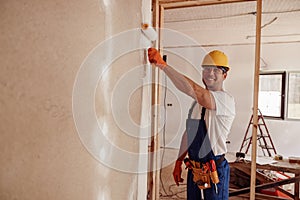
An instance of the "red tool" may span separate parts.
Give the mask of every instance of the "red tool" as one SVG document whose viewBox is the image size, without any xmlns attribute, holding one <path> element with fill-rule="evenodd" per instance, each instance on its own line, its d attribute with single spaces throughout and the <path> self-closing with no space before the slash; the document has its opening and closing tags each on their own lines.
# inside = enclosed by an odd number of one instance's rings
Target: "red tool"
<svg viewBox="0 0 300 200">
<path fill-rule="evenodd" d="M 210 160 L 211 173 L 211 177 L 213 184 L 214 182 L 216 193 L 218 193 L 217 183 L 219 183 L 219 180 L 216 166 L 215 162 L 212 158 L 212 160 Z"/>
</svg>

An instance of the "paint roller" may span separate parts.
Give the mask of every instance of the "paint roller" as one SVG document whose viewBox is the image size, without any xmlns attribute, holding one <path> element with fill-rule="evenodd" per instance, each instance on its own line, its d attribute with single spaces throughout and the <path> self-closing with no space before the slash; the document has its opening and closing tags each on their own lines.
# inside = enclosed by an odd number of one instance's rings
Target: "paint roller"
<svg viewBox="0 0 300 200">
<path fill-rule="evenodd" d="M 149 24 L 145 23 L 143 24 L 142 25 L 142 30 L 143 34 L 147 37 L 146 38 L 153 42 L 154 41 L 158 38 L 158 34 L 157 33 L 153 27 L 149 26 Z"/>
</svg>

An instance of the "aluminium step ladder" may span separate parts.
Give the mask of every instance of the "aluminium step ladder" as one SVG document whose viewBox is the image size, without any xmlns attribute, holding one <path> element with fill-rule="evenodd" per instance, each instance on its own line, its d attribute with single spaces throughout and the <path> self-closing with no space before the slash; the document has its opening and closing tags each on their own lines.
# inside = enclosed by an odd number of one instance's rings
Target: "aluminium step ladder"
<svg viewBox="0 0 300 200">
<path fill-rule="evenodd" d="M 258 108 L 258 126 L 257 135 L 258 145 L 262 150 L 263 155 L 271 157 L 276 155 L 277 153 L 274 145 L 270 135 L 269 131 L 267 127 L 263 116 L 260 110 Z M 240 148 L 240 152 L 246 151 L 243 153 L 247 154 L 251 144 L 252 144 L 252 132 L 249 133 L 250 126 L 253 125 L 253 114 L 252 114 L 241 146 Z M 273 155 L 272 156 L 272 151 L 275 154 Z"/>
</svg>

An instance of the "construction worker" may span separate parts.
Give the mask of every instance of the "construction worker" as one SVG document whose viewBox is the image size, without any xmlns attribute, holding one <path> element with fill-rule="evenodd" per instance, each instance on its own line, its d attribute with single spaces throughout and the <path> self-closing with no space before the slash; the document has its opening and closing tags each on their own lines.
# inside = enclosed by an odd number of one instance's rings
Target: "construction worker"
<svg viewBox="0 0 300 200">
<path fill-rule="evenodd" d="M 228 64 L 227 56 L 221 51 L 215 50 L 207 54 L 202 61 L 202 78 L 205 88 L 199 85 L 170 66 L 163 60 L 159 52 L 153 48 L 148 48 L 148 55 L 149 61 L 161 69 L 171 80 L 178 89 L 195 100 L 189 112 L 186 130 L 182 137 L 178 158 L 176 161 L 173 173 L 174 179 L 177 185 L 184 180 L 181 177 L 183 160 L 188 168 L 187 187 L 187 199 L 192 200 L 200 199 L 215 200 L 224 200 L 228 199 L 229 193 L 229 180 L 230 174 L 229 165 L 224 156 L 227 151 L 226 144 L 226 140 L 232 125 L 235 114 L 235 105 L 234 98 L 223 89 L 223 81 L 227 78 L 227 74 L 230 68 Z M 196 115 L 200 115 L 200 119 L 192 118 Z"/>
</svg>

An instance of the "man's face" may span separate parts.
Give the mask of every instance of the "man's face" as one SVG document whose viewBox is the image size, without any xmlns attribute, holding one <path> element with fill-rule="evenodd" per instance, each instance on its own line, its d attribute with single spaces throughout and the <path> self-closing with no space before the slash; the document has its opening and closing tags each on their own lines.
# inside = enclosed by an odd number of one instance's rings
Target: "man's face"
<svg viewBox="0 0 300 200">
<path fill-rule="evenodd" d="M 227 73 L 222 70 L 221 68 L 212 66 L 206 66 L 202 68 L 202 78 L 205 85 L 207 89 L 214 91 L 218 91 L 222 90 L 223 82 L 226 79 Z"/>
</svg>

